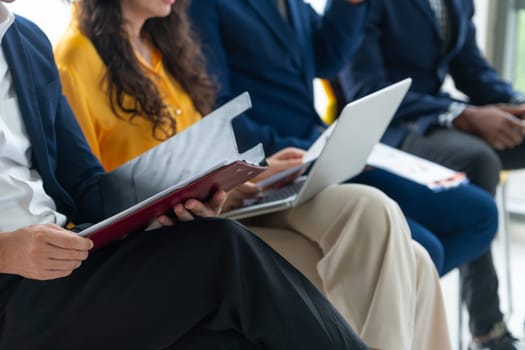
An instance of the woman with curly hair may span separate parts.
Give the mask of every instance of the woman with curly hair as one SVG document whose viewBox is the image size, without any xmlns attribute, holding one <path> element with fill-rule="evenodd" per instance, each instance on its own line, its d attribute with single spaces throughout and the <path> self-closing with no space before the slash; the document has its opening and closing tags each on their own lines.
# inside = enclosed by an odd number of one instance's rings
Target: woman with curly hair
<svg viewBox="0 0 525 350">
<path fill-rule="evenodd" d="M 82 1 L 74 5 L 74 21 L 65 37 L 56 49 L 57 57 L 65 91 L 92 148 L 108 171 L 170 137 L 197 121 L 203 115 L 211 111 L 214 102 L 215 84 L 205 73 L 205 64 L 199 48 L 189 35 L 189 24 L 185 12 L 185 1 Z M 134 11 L 150 14 L 152 18 L 137 21 L 132 18 Z M 106 133 L 120 129 L 120 137 Z"/>
</svg>

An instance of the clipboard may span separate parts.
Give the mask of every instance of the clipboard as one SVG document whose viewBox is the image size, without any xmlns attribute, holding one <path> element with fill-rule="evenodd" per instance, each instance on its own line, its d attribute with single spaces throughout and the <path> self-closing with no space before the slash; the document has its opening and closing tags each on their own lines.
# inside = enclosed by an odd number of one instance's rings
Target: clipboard
<svg viewBox="0 0 525 350">
<path fill-rule="evenodd" d="M 205 201 L 211 197 L 218 190 L 228 191 L 260 174 L 266 167 L 239 160 L 219 165 L 205 174 L 195 179 L 189 179 L 187 183 L 174 186 L 163 191 L 123 211 L 85 229 L 78 233 L 81 236 L 90 238 L 94 243 L 93 249 L 99 248 L 113 241 L 124 237 L 131 233 L 143 230 L 157 217 L 170 212 L 174 205 L 193 198 Z"/>
<path fill-rule="evenodd" d="M 79 235 L 91 238 L 97 248 L 132 232 L 144 229 L 158 216 L 169 212 L 174 205 L 191 198 L 205 201 L 214 192 L 218 190 L 228 191 L 254 177 L 267 168 L 261 165 L 265 157 L 262 145 L 259 144 L 243 153 L 239 153 L 232 124 L 233 119 L 251 107 L 251 99 L 246 91 L 218 108 L 190 127 L 106 174 L 100 180 L 100 185 L 106 219 L 79 232 Z"/>
</svg>

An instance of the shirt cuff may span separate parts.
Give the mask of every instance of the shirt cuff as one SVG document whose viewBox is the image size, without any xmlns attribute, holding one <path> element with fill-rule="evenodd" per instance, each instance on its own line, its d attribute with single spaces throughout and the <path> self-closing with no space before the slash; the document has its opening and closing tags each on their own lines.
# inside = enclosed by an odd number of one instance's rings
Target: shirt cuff
<svg viewBox="0 0 525 350">
<path fill-rule="evenodd" d="M 525 104 L 525 94 L 520 93 L 516 93 L 518 94 L 513 95 L 510 100 L 509 102 L 512 104 Z"/>
<path fill-rule="evenodd" d="M 438 116 L 438 121 L 439 125 L 449 128 L 453 128 L 453 121 L 465 110 L 466 106 L 466 104 L 458 102 L 452 102 L 449 106 L 448 110 L 446 112 L 442 113 Z"/>
</svg>

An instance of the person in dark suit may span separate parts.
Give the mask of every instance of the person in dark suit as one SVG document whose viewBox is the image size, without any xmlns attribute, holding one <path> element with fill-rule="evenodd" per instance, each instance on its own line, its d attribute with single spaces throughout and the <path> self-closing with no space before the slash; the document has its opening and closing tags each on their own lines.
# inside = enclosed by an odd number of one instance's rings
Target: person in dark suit
<svg viewBox="0 0 525 350">
<path fill-rule="evenodd" d="M 260 142 L 264 145 L 266 154 L 272 154 L 292 144 L 299 148 L 306 149 L 318 137 L 325 126 L 318 116 L 311 101 L 313 94 L 312 76 L 334 76 L 358 45 L 368 8 L 366 1 L 358 5 L 352 5 L 343 0 L 333 1 L 324 17 L 318 16 L 313 9 L 302 1 L 261 0 L 209 1 L 198 0 L 190 4 L 190 15 L 203 42 L 211 73 L 215 75 L 220 86 L 217 104 L 221 104 L 243 91 L 249 91 L 254 104 L 247 118 L 236 118 L 238 142 L 243 149 Z M 279 6 L 285 10 L 286 21 L 280 16 Z M 276 5 L 281 2 L 287 6 Z"/>
<path fill-rule="evenodd" d="M 494 195 L 499 181 L 499 174 L 502 169 L 516 169 L 525 167 L 525 127 L 521 119 L 525 116 L 525 96 L 517 91 L 500 77 L 483 56 L 476 42 L 476 28 L 473 22 L 474 8 L 473 0 L 402 0 L 396 1 L 370 0 L 370 16 L 366 23 L 365 37 L 357 53 L 343 70 L 337 80 L 347 101 L 352 100 L 405 77 L 413 78 L 413 85 L 383 138 L 383 142 L 457 170 L 466 172 L 472 183 Z M 488 302 L 468 302 L 472 296 L 467 292 L 465 296 L 471 313 L 480 316 L 471 318 L 470 327 L 475 340 L 470 349 L 515 349 L 512 338 L 502 323 L 503 316 L 500 311 L 497 298 L 493 298 Z M 498 286 L 489 251 L 475 262 L 488 272 L 482 290 L 492 294 Z M 451 77 L 457 89 L 465 95 L 466 99 L 457 99 L 442 90 L 442 86 L 447 75 Z"/>
<path fill-rule="evenodd" d="M 220 208 L 225 193 L 218 192 L 208 203 L 197 202 L 192 213 L 203 217 L 193 221 L 177 212 L 178 223 L 147 232 L 138 232 L 91 253 L 92 242 L 64 228 L 67 223 L 98 222 L 105 217 L 99 181 L 105 172 L 91 151 L 63 95 L 50 43 L 36 25 L 21 17 L 15 17 L 3 3 L 12 1 L 2 0 L 0 4 L 0 165 L 1 213 L 0 220 L 0 349 L 138 349 L 368 349 L 333 307 L 307 279 L 241 225 L 229 220 L 212 218 Z"/>
<path fill-rule="evenodd" d="M 315 111 L 312 80 L 316 77 L 329 78 L 335 75 L 352 56 L 360 45 L 367 16 L 371 16 L 374 3 L 367 1 L 352 5 L 342 0 L 328 1 L 324 14 L 320 16 L 302 0 L 193 0 L 190 6 L 190 14 L 208 59 L 209 70 L 216 78 L 220 86 L 218 104 L 222 103 L 244 91 L 249 91 L 253 99 L 253 108 L 241 118 L 235 119 L 236 136 L 244 149 L 262 141 L 267 153 L 271 154 L 285 147 L 292 146 L 305 149 L 310 146 L 326 126 Z M 353 180 L 377 187 L 399 203 L 409 223 L 413 237 L 429 251 L 440 274 L 444 274 L 456 267 L 461 266 L 462 281 L 471 317 L 481 322 L 484 312 L 477 305 L 489 305 L 499 311 L 496 276 L 491 260 L 480 265 L 469 263 L 485 253 L 497 230 L 497 217 L 490 195 L 473 185 L 462 186 L 438 193 L 386 172 L 377 169 L 365 172 Z"/>
</svg>

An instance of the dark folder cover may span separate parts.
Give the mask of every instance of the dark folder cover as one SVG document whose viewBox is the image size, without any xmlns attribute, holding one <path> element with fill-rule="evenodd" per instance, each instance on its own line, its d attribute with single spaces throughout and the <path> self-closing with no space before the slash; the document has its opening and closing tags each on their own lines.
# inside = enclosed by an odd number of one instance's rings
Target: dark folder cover
<svg viewBox="0 0 525 350">
<path fill-rule="evenodd" d="M 170 212 L 174 205 L 193 198 L 205 201 L 217 190 L 228 191 L 254 177 L 266 169 L 265 167 L 252 164 L 242 161 L 235 161 L 216 168 L 186 185 L 173 187 L 161 192 L 134 206 L 80 232 L 81 236 L 89 237 L 94 243 L 94 249 L 98 248 L 112 241 L 123 237 L 130 233 L 145 229 L 156 217 Z"/>
</svg>

